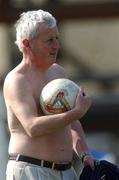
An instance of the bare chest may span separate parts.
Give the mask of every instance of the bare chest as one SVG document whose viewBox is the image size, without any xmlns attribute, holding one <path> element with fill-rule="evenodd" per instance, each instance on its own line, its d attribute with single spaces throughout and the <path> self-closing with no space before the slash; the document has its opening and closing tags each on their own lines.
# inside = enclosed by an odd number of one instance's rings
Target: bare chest
<svg viewBox="0 0 119 180">
<path fill-rule="evenodd" d="M 41 78 L 40 76 L 37 80 L 37 77 L 36 79 L 32 79 L 32 81 L 30 83 L 32 91 L 32 94 L 35 100 L 36 104 L 39 110 L 40 104 L 40 96 L 43 89 L 47 83 L 54 79 L 53 77 L 45 78 Z"/>
<path fill-rule="evenodd" d="M 57 74 L 55 73 L 49 73 L 45 76 L 41 76 L 30 79 L 30 84 L 34 98 L 35 98 L 36 102 L 38 102 L 42 91 L 46 84 L 55 79 L 58 78 Z"/>
</svg>

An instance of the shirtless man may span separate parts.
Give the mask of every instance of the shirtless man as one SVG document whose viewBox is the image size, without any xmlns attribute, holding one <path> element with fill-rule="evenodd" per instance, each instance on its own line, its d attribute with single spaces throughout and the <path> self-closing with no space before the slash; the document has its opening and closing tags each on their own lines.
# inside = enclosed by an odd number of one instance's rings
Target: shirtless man
<svg viewBox="0 0 119 180">
<path fill-rule="evenodd" d="M 83 161 L 84 165 L 89 165 L 93 170 L 94 166 L 94 158 L 89 154 L 87 145 L 86 144 L 83 130 L 79 121 L 85 114 L 88 110 L 92 102 L 82 88 L 78 95 L 75 107 L 71 110 L 66 112 L 54 115 L 49 115 L 45 116 L 41 110 L 39 102 L 39 96 L 44 86 L 50 81 L 57 78 L 65 78 L 66 76 L 64 70 L 60 65 L 56 64 L 56 59 L 59 48 L 59 43 L 58 38 L 59 34 L 55 18 L 50 13 L 40 10 L 36 11 L 30 11 L 22 14 L 16 24 L 16 43 L 23 54 L 23 58 L 20 64 L 7 75 L 4 84 L 4 94 L 7 110 L 10 133 L 9 153 L 10 159 L 7 166 L 7 180 L 45 180 L 77 180 L 78 178 L 71 164 L 73 153 L 73 149 L 79 156 L 83 156 Z"/>
</svg>

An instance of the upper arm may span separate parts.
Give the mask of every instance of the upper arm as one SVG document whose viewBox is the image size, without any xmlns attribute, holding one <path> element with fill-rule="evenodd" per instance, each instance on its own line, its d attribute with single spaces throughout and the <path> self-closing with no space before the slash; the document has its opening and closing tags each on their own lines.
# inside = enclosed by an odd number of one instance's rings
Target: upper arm
<svg viewBox="0 0 119 180">
<path fill-rule="evenodd" d="M 54 72 L 56 72 L 57 76 L 57 78 L 67 78 L 67 76 L 63 67 L 57 64 L 54 64 L 52 67 Z"/>
<path fill-rule="evenodd" d="M 85 137 L 83 128 L 79 120 L 75 121 L 71 124 L 71 132 L 73 137 L 73 141 L 75 139 L 82 139 L 83 141 L 84 137 Z"/>
<path fill-rule="evenodd" d="M 27 132 L 30 127 L 32 122 L 31 121 L 32 118 L 36 116 L 38 116 L 37 111 L 37 107 L 34 99 L 32 95 L 32 92 L 29 86 L 27 81 L 25 81 L 22 77 L 18 77 L 16 78 L 8 78 L 5 80 L 4 87 L 4 94 L 5 100 L 7 104 L 8 107 L 12 109 L 13 112 L 22 125 Z"/>
<path fill-rule="evenodd" d="M 81 127 L 82 126 L 80 121 L 78 120 L 76 121 L 74 121 L 71 125 L 71 129 L 74 130 L 80 129 Z"/>
<path fill-rule="evenodd" d="M 80 131 L 81 125 L 81 123 L 77 120 L 78 121 L 74 121 L 71 125 L 71 129 L 72 135 L 76 136 L 75 135 L 77 134 L 78 136 Z"/>
</svg>

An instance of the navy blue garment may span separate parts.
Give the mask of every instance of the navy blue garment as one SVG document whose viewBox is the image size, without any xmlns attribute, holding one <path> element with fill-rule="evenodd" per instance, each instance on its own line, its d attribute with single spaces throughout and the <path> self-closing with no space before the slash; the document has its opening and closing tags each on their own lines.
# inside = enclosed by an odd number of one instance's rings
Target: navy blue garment
<svg viewBox="0 0 119 180">
<path fill-rule="evenodd" d="M 92 170 L 89 166 L 85 166 L 82 171 L 80 176 L 79 180 L 119 180 L 119 170 L 118 166 L 105 160 L 100 160 L 102 161 L 97 161 L 95 168 L 95 169 L 93 172 Z"/>
</svg>

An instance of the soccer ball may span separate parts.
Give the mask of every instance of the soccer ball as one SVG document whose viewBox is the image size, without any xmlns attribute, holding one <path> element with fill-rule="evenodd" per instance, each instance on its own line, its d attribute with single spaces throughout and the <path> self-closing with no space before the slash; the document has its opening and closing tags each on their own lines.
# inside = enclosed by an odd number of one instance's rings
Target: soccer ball
<svg viewBox="0 0 119 180">
<path fill-rule="evenodd" d="M 52 114 L 56 114 L 61 113 L 67 111 L 71 109 L 75 106 L 75 102 L 77 95 L 77 94 L 79 90 L 79 86 L 75 83 L 72 81 L 68 79 L 63 78 L 61 79 L 57 79 L 53 80 L 47 84 L 46 85 L 43 89 L 40 96 L 40 104 L 43 111 L 46 115 Z"/>
</svg>

